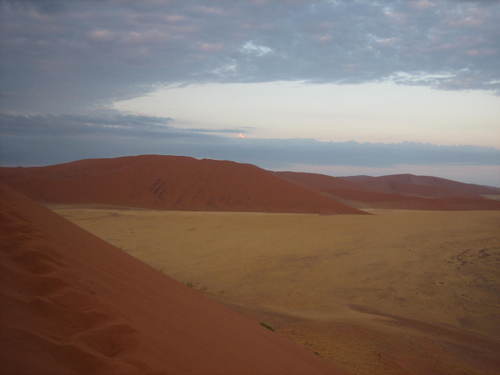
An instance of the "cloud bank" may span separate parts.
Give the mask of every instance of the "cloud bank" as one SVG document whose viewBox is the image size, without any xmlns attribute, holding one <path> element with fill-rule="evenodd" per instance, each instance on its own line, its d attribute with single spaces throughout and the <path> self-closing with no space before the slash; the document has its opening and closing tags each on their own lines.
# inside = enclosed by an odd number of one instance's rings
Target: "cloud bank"
<svg viewBox="0 0 500 375">
<path fill-rule="evenodd" d="M 247 129 L 197 129 L 176 128 L 174 119 L 106 113 L 86 116 L 61 115 L 43 116 L 0 115 L 0 159 L 4 165 L 40 165 L 64 162 L 84 158 L 120 156 L 126 154 L 160 154 L 187 155 L 203 158 L 226 159 L 250 163 L 273 169 L 287 169 L 297 165 L 332 166 L 351 166 L 371 168 L 389 168 L 399 165 L 417 166 L 426 165 L 473 166 L 478 165 L 498 167 L 500 163 L 500 149 L 471 146 L 441 146 L 430 144 L 405 142 L 392 144 L 347 142 L 323 142 L 311 139 L 266 139 L 238 138 L 236 134 L 245 134 Z"/>
<path fill-rule="evenodd" d="M 420 0 L 403 1 L 299 0 L 267 1 L 220 0 L 211 2 L 180 0 L 133 1 L 127 0 L 77 1 L 41 0 L 1 0 L 2 57 L 0 68 L 2 76 L 1 109 L 25 113 L 66 113 L 91 108 L 102 103 L 146 93 L 158 84 L 206 82 L 259 82 L 283 80 L 342 83 L 357 83 L 382 80 L 391 80 L 402 84 L 423 85 L 450 90 L 477 89 L 500 92 L 499 37 L 500 1 Z"/>
</svg>

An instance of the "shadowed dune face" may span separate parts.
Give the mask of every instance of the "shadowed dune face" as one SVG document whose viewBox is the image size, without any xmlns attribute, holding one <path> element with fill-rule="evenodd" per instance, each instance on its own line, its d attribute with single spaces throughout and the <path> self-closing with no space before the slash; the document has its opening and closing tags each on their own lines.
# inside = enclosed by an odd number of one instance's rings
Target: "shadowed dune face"
<svg viewBox="0 0 500 375">
<path fill-rule="evenodd" d="M 497 354 L 500 349 L 500 322 L 498 313 L 500 282 L 498 267 L 500 260 L 500 213 L 493 211 L 468 211 L 446 212 L 398 210 L 376 210 L 374 216 L 189 212 L 104 209 L 91 209 L 83 207 L 59 207 L 55 211 L 158 269 L 228 305 L 259 320 L 268 322 L 278 331 L 309 347 L 355 374 L 371 375 L 386 374 L 497 375 L 500 370 Z"/>
<path fill-rule="evenodd" d="M 277 175 L 288 181 L 332 197 L 352 206 L 360 208 L 381 208 L 427 210 L 500 210 L 499 202 L 484 198 L 498 193 L 500 189 L 496 188 L 457 182 L 435 177 L 407 175 L 395 175 L 379 177 L 359 176 L 337 178 L 319 174 L 291 172 L 276 172 Z"/>
<path fill-rule="evenodd" d="M 15 189 L 38 201 L 57 203 L 87 203 L 159 209 L 229 211 L 294 212 L 336 214 L 363 214 L 363 212 L 316 192 L 281 179 L 272 173 L 248 164 L 242 164 L 228 161 L 200 160 L 188 157 L 147 155 L 143 156 L 86 160 L 46 167 L 26 168 L 0 168 L 0 179 Z"/>
<path fill-rule="evenodd" d="M 2 244 L 0 255 L 0 323 L 0 358 L 3 374 L 14 375 L 51 374 L 155 374 L 335 374 L 340 373 L 310 352 L 261 327 L 258 322 L 245 318 L 206 298 L 197 292 L 167 277 L 11 190 L 0 184 L 0 240 Z"/>
</svg>

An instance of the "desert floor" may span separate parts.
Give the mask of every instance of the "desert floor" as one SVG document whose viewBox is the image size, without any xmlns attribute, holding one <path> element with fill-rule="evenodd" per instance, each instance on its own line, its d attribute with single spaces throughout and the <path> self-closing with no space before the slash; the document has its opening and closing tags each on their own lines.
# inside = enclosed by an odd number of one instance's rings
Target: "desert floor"
<svg viewBox="0 0 500 375">
<path fill-rule="evenodd" d="M 243 313 L 254 317 L 274 328 L 277 333 L 288 336 L 354 374 L 500 374 L 500 294 L 500 211 L 433 211 L 373 210 L 374 215 L 330 215 L 159 211 L 82 206 L 51 205 L 52 209 L 69 220 L 178 280 Z"/>
</svg>

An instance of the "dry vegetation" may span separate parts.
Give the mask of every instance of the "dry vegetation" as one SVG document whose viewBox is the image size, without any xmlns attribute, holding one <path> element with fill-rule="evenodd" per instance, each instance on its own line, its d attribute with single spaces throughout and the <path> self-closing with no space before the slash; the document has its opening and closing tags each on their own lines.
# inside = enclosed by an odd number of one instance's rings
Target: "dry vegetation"
<svg viewBox="0 0 500 375">
<path fill-rule="evenodd" d="M 441 212 L 380 210 L 366 216 L 352 215 L 333 216 L 302 214 L 183 212 L 67 206 L 52 206 L 54 210 L 71 221 L 171 276 L 246 314 L 268 323 L 279 333 L 287 335 L 356 374 L 498 374 L 500 362 L 496 357 L 500 347 L 500 211 Z"/>
</svg>

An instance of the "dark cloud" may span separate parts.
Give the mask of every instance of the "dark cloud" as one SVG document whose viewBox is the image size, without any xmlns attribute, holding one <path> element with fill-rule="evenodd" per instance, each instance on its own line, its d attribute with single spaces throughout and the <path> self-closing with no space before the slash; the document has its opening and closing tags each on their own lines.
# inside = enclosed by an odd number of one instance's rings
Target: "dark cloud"
<svg viewBox="0 0 500 375">
<path fill-rule="evenodd" d="M 10 135 L 22 135 L 51 137 L 66 136 L 75 136 L 85 134 L 111 134 L 117 136 L 154 136 L 160 133 L 171 133 L 173 128 L 166 125 L 173 120 L 169 118 L 159 118 L 143 116 L 119 115 L 106 116 L 74 115 L 18 115 L 0 114 L 0 132 L 3 136 Z"/>
<path fill-rule="evenodd" d="M 213 129 L 193 128 L 187 128 L 184 130 L 188 131 L 204 133 L 228 134 L 244 134 L 248 132 L 248 130 L 252 129 L 252 127 L 244 127 L 240 128 L 220 129 Z"/>
<path fill-rule="evenodd" d="M 160 84 L 208 82 L 255 82 L 279 80 L 301 80 L 319 82 L 354 83 L 388 79 L 407 84 L 426 85 L 450 90 L 475 89 L 500 90 L 499 41 L 500 2 L 496 1 L 427 0 L 368 2 L 346 0 L 326 1 L 265 1 L 222 0 L 210 2 L 189 0 L 139 1 L 124 0 L 90 1 L 25 0 L 11 1 L 2 0 L 1 5 L 1 53 L 0 72 L 2 79 L 0 109 L 28 113 L 64 113 L 81 111 L 113 100 L 143 94 Z"/>
<path fill-rule="evenodd" d="M 500 0 L 456 0 L 454 1 L 461 2 L 469 2 L 474 3 L 487 4 L 491 4 L 500 3 Z"/>
<path fill-rule="evenodd" d="M 42 0 L 38 1 L 30 0 L 1 0 L 0 4 L 5 7 L 8 6 L 12 7 L 25 8 L 32 7 L 44 12 L 55 12 L 63 10 L 66 3 L 69 3 L 59 0 Z M 68 2 L 71 3 L 71 1 Z"/>
<path fill-rule="evenodd" d="M 188 128 L 184 129 L 170 126 L 174 119 L 167 117 L 157 117 L 133 115 L 125 115 L 111 111 L 102 114 L 88 115 L 22 115 L 0 114 L 0 136 L 30 136 L 56 138 L 62 136 L 101 135 L 100 136 L 146 138 L 152 137 L 183 138 L 193 138 L 205 133 L 228 134 L 248 133 L 248 128 L 234 128 L 208 129 Z"/>
<path fill-rule="evenodd" d="M 376 167 L 392 166 L 397 164 L 422 165 L 448 164 L 453 165 L 498 165 L 500 160 L 500 150 L 492 148 L 465 146 L 441 146 L 417 143 L 398 143 L 394 144 L 343 142 L 324 142 L 308 139 L 243 139 L 214 134 L 208 134 L 202 129 L 181 129 L 171 126 L 173 119 L 140 116 L 108 114 L 91 116 L 26 116 L 4 115 L 0 116 L 0 159 L 4 165 L 35 165 L 56 163 L 92 157 L 110 157 L 128 154 L 170 154 L 233 160 L 255 164 L 269 168 L 285 169 L 291 165 L 304 164 L 320 166 L 342 165 Z M 246 129 L 220 129 L 219 134 L 245 131 Z"/>
</svg>

